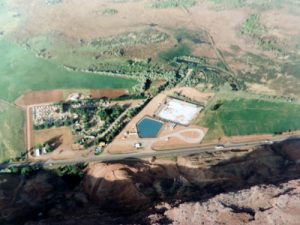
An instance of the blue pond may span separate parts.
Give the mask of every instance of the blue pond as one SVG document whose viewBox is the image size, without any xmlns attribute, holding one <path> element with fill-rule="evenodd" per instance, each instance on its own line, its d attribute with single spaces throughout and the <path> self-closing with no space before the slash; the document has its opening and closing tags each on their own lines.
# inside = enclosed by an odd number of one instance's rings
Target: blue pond
<svg viewBox="0 0 300 225">
<path fill-rule="evenodd" d="M 137 124 L 137 128 L 138 134 L 140 138 L 153 138 L 157 137 L 157 136 L 163 125 L 162 121 L 161 123 L 160 121 L 145 117 Z"/>
</svg>

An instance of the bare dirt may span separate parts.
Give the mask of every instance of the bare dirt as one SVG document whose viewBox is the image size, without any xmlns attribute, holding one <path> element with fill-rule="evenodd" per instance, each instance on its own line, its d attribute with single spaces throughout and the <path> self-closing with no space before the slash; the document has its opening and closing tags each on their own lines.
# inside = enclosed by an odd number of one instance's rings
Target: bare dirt
<svg viewBox="0 0 300 225">
<path fill-rule="evenodd" d="M 62 151 L 60 150 L 68 151 L 72 151 L 74 142 L 73 136 L 71 131 L 70 128 L 66 127 L 62 127 L 58 128 L 54 128 L 42 130 L 34 131 L 34 141 L 35 145 L 53 141 L 58 142 L 59 146 L 54 150 L 56 151 Z"/>
<path fill-rule="evenodd" d="M 117 90 L 107 89 L 94 89 L 96 90 L 91 90 L 90 93 L 92 98 L 97 99 L 102 98 L 106 98 L 110 99 L 120 97 L 125 95 L 128 94 L 128 91 L 124 89 Z"/>
<path fill-rule="evenodd" d="M 263 94 L 268 95 L 276 95 L 276 90 L 274 89 L 272 89 L 264 85 L 260 84 L 248 84 L 248 89 L 250 92 Z"/>
<path fill-rule="evenodd" d="M 16 104 L 19 106 L 25 107 L 31 105 L 46 103 L 59 102 L 63 101 L 64 99 L 64 91 L 62 90 L 51 90 L 49 91 L 40 91 L 28 92 L 26 93 L 16 100 Z"/>
<path fill-rule="evenodd" d="M 270 32 L 279 37 L 283 40 L 288 40 L 292 37 L 290 36 L 299 35 L 300 32 L 299 27 L 300 19 L 299 15 L 291 14 L 287 14 L 285 10 L 281 9 L 273 9 L 275 10 L 270 10 L 262 14 L 262 22 L 266 27 L 270 29 Z"/>
</svg>

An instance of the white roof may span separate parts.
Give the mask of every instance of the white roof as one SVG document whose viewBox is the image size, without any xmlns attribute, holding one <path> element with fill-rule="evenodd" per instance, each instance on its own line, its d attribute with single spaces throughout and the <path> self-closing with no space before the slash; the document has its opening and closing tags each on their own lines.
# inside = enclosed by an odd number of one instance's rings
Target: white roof
<svg viewBox="0 0 300 225">
<path fill-rule="evenodd" d="M 184 125 L 188 125 L 197 115 L 202 109 L 203 107 L 176 99 L 170 99 L 162 108 L 158 114 L 158 115 L 161 119 L 173 122 Z"/>
</svg>

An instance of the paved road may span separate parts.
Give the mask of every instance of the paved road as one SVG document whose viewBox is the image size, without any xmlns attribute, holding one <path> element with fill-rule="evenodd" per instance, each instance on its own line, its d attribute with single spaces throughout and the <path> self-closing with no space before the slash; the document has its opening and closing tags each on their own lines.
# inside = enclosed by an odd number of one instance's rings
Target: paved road
<svg viewBox="0 0 300 225">
<path fill-rule="evenodd" d="M 87 159 L 69 160 L 61 160 L 57 161 L 53 160 L 49 160 L 44 163 L 44 166 L 48 167 L 52 165 L 64 165 L 80 163 L 93 162 L 108 162 L 126 160 L 130 160 L 147 158 L 156 157 L 161 157 L 180 156 L 189 155 L 206 152 L 217 152 L 221 150 L 224 151 L 229 151 L 234 149 L 248 148 L 264 144 L 260 141 L 261 142 L 252 142 L 237 144 L 226 145 L 223 149 L 215 149 L 215 145 L 202 147 L 187 148 L 162 151 L 152 151 L 136 153 L 124 154 L 100 156 L 96 156 L 92 158 Z"/>
<path fill-rule="evenodd" d="M 214 145 L 202 147 L 187 148 L 181 149 L 176 149 L 163 151 L 159 151 L 143 152 L 127 154 L 109 155 L 105 155 L 95 156 L 91 158 L 84 158 L 73 160 L 49 160 L 45 162 L 36 162 L 16 163 L 0 165 L 0 169 L 2 169 L 13 166 L 26 166 L 30 165 L 31 166 L 38 165 L 43 167 L 48 168 L 67 165 L 71 165 L 79 163 L 102 162 L 111 162 L 125 160 L 127 161 L 147 158 L 156 157 L 163 157 L 180 156 L 196 154 L 205 152 L 209 152 L 228 151 L 235 149 L 240 149 L 253 147 L 261 145 L 268 144 L 267 142 L 263 141 L 257 141 L 253 142 L 248 142 L 236 144 L 229 144 L 225 145 L 223 149 L 216 149 Z M 278 142 L 286 140 L 287 138 L 278 137 L 271 140 L 274 142 Z M 300 139 L 300 137 L 291 137 L 287 139 Z"/>
</svg>

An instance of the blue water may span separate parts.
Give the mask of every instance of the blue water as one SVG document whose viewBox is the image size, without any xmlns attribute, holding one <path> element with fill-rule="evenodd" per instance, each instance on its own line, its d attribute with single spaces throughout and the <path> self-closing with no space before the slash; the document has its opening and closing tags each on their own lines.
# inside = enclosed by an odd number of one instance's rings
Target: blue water
<svg viewBox="0 0 300 225">
<path fill-rule="evenodd" d="M 163 123 L 159 121 L 149 118 L 144 118 L 137 124 L 137 128 L 138 134 L 140 138 L 153 138 L 157 137 L 157 136 L 161 129 L 163 125 Z"/>
</svg>

